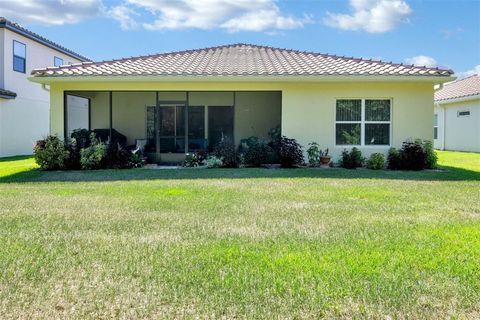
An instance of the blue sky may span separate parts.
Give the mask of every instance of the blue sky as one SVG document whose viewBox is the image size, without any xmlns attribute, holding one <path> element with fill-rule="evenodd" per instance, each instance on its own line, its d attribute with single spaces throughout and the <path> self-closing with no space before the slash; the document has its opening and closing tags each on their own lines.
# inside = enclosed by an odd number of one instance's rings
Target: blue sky
<svg viewBox="0 0 480 320">
<path fill-rule="evenodd" d="M 344 1 L 322 0 L 292 0 L 286 1 L 264 0 L 46 0 L 0 0 L 0 15 L 15 21 L 48 38 L 95 60 L 101 60 L 242 42 L 349 56 L 380 59 L 385 61 L 406 62 L 451 68 L 462 75 L 480 71 L 480 0 L 348 0 Z"/>
</svg>

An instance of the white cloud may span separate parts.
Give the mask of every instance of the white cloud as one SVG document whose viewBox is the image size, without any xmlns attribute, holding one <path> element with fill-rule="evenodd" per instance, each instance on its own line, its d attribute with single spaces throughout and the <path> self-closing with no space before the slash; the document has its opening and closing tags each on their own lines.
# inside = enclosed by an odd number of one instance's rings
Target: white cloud
<svg viewBox="0 0 480 320">
<path fill-rule="evenodd" d="M 263 31 L 282 30 L 300 28 L 305 24 L 311 22 L 311 19 L 307 16 L 300 18 L 282 14 L 281 10 L 277 5 L 275 0 L 178 0 L 174 1 L 168 0 L 125 0 L 124 6 L 128 4 L 130 9 L 142 9 L 147 11 L 155 16 L 155 20 L 147 23 L 143 23 L 143 27 L 148 30 L 200 29 L 205 30 L 217 28 L 225 29 L 230 32 L 245 31 Z"/>
<path fill-rule="evenodd" d="M 463 78 L 474 75 L 475 74 L 480 75 L 480 65 L 477 65 L 472 68 L 472 69 L 462 72 L 456 73 L 455 75 L 459 78 Z"/>
<path fill-rule="evenodd" d="M 100 14 L 102 10 L 102 5 L 101 0 L 45 0 L 41 1 L 37 0 L 2 0 L 0 7 L 0 15 L 12 21 L 27 24 L 34 23 L 48 25 L 62 25 L 70 23 L 77 23 L 83 20 Z"/>
<path fill-rule="evenodd" d="M 437 67 L 438 65 L 437 61 L 433 58 L 428 56 L 420 55 L 418 56 L 417 56 L 405 59 L 405 63 L 410 64 L 412 64 L 416 66 Z"/>
<path fill-rule="evenodd" d="M 107 13 L 110 17 L 118 21 L 122 30 L 128 30 L 135 29 L 138 27 L 138 23 L 136 21 L 133 17 L 137 15 L 138 15 L 135 11 L 128 7 L 124 5 L 121 5 L 110 8 Z"/>
<path fill-rule="evenodd" d="M 328 26 L 344 30 L 365 31 L 371 33 L 383 33 L 393 30 L 399 24 L 408 20 L 408 17 L 413 13 L 410 7 L 404 0 L 350 0 L 350 5 L 353 9 L 351 14 L 332 13 L 328 12 L 324 22 Z"/>
</svg>

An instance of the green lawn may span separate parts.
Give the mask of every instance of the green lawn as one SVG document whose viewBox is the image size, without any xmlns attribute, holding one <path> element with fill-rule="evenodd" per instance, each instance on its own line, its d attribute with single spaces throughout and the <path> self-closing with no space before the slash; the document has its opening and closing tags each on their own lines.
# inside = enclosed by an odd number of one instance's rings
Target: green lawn
<svg viewBox="0 0 480 320">
<path fill-rule="evenodd" d="M 442 171 L 406 172 L 330 169 L 300 169 L 288 170 L 258 169 L 110 170 L 91 172 L 39 172 L 29 157 L 0 158 L 0 318 L 301 318 L 399 318 L 418 319 L 459 318 L 480 319 L 480 154 L 439 152 Z"/>
</svg>

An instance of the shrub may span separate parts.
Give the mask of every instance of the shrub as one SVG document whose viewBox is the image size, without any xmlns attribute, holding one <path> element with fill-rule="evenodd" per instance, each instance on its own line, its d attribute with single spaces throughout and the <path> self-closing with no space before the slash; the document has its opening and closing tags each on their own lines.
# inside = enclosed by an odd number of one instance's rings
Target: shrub
<svg viewBox="0 0 480 320">
<path fill-rule="evenodd" d="M 281 166 L 285 168 L 289 168 L 296 167 L 302 165 L 304 161 L 302 147 L 295 139 L 291 139 L 284 136 L 282 136 L 280 140 L 279 154 L 280 158 L 280 162 Z"/>
<path fill-rule="evenodd" d="M 109 143 L 106 146 L 106 150 L 103 162 L 103 166 L 107 168 L 118 169 L 130 168 L 132 165 L 131 163 L 132 153 L 128 150 L 124 148 L 118 143 Z"/>
<path fill-rule="evenodd" d="M 243 155 L 243 163 L 248 166 L 255 167 L 259 167 L 268 162 L 270 155 L 271 149 L 265 142 L 257 142 L 249 146 Z"/>
<path fill-rule="evenodd" d="M 212 155 L 213 156 L 208 156 L 205 161 L 207 168 L 219 168 L 223 166 L 223 159 Z"/>
<path fill-rule="evenodd" d="M 77 142 L 75 139 L 70 139 L 66 145 L 66 149 L 68 150 L 69 154 L 69 155 L 65 162 L 65 169 L 70 170 L 77 170 L 81 169 L 80 158 L 80 148 L 78 147 Z"/>
<path fill-rule="evenodd" d="M 270 129 L 268 133 L 270 140 L 268 144 L 268 145 L 271 149 L 273 154 L 272 161 L 275 162 L 279 161 L 280 157 L 280 148 L 281 134 L 281 130 L 280 126 L 276 126 L 276 127 Z"/>
<path fill-rule="evenodd" d="M 402 149 L 400 150 L 401 160 L 400 168 L 404 170 L 423 170 L 426 166 L 426 153 L 424 152 L 422 144 L 418 141 L 413 142 L 411 141 L 407 141 L 402 144 Z"/>
<path fill-rule="evenodd" d="M 208 155 L 206 151 L 202 150 L 199 150 L 195 152 L 197 158 L 200 164 L 203 164 Z"/>
<path fill-rule="evenodd" d="M 184 162 L 184 166 L 187 167 L 197 167 L 201 164 L 198 157 L 196 153 L 187 153 Z"/>
<path fill-rule="evenodd" d="M 65 164 L 65 168 L 71 170 L 76 170 L 81 169 L 81 165 L 80 161 L 81 155 L 80 153 L 82 149 L 90 146 L 91 142 L 91 136 L 93 132 L 86 129 L 75 129 L 71 134 L 70 138 L 66 142 L 66 147 L 69 153 L 69 156 Z"/>
<path fill-rule="evenodd" d="M 69 156 L 69 153 L 64 143 L 61 139 L 54 135 L 50 135 L 46 139 L 37 141 L 34 147 L 34 154 L 35 160 L 42 170 L 60 170 L 65 168 L 65 163 Z"/>
<path fill-rule="evenodd" d="M 228 138 L 224 138 L 215 146 L 214 151 L 214 155 L 219 158 L 223 158 L 223 167 L 231 168 L 238 167 L 238 155 L 234 144 L 232 140 Z"/>
<path fill-rule="evenodd" d="M 429 169 L 433 169 L 437 168 L 437 164 L 438 158 L 436 153 L 434 149 L 432 141 L 428 140 L 424 140 L 422 144 L 424 152 L 425 152 L 426 156 L 426 164 L 425 168 Z"/>
<path fill-rule="evenodd" d="M 379 153 L 374 153 L 372 154 L 371 154 L 367 162 L 367 167 L 368 169 L 379 170 L 384 168 L 385 166 L 385 157 L 383 154 Z"/>
<path fill-rule="evenodd" d="M 105 159 L 107 147 L 105 143 L 98 141 L 95 137 L 93 133 L 91 136 L 91 144 L 88 148 L 81 149 L 81 159 L 80 157 L 81 168 L 85 170 L 91 170 L 98 169 L 102 168 Z"/>
<path fill-rule="evenodd" d="M 322 156 L 322 152 L 319 147 L 319 146 L 316 142 L 313 142 L 309 143 L 309 148 L 306 150 L 308 159 L 309 165 L 313 167 L 320 165 L 320 157 Z"/>
<path fill-rule="evenodd" d="M 75 140 L 77 146 L 79 150 L 90 146 L 92 137 L 92 133 L 95 138 L 95 134 L 91 131 L 86 129 L 76 129 L 72 131 L 70 138 L 71 140 Z"/>
<path fill-rule="evenodd" d="M 129 160 L 129 167 L 132 168 L 139 168 L 143 166 L 145 162 L 144 161 L 141 156 L 137 153 L 138 154 L 131 154 L 131 156 Z"/>
<path fill-rule="evenodd" d="M 387 159 L 387 168 L 391 170 L 400 170 L 402 166 L 401 165 L 401 156 L 400 151 L 393 147 L 389 149 Z"/>
<path fill-rule="evenodd" d="M 345 149 L 342 153 L 342 155 L 340 161 L 340 166 L 344 168 L 350 169 L 354 169 L 360 167 L 362 167 L 364 160 L 364 159 L 361 152 L 358 148 L 354 147 L 353 147 L 350 152 Z"/>
</svg>

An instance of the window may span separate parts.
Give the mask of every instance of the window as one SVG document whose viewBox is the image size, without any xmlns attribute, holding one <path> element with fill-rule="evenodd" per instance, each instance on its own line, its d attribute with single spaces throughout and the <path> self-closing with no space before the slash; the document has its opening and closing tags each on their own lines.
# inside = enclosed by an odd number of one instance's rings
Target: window
<svg viewBox="0 0 480 320">
<path fill-rule="evenodd" d="M 434 139 L 438 139 L 438 114 L 434 114 Z"/>
<path fill-rule="evenodd" d="M 55 67 L 62 66 L 64 63 L 63 59 L 55 56 L 54 59 L 54 65 Z"/>
<path fill-rule="evenodd" d="M 13 70 L 18 72 L 25 73 L 26 73 L 26 45 L 20 42 L 14 40 L 13 43 Z"/>
<path fill-rule="evenodd" d="M 387 99 L 339 99 L 336 103 L 336 145 L 356 145 L 360 146 L 379 145 L 390 145 L 391 108 L 391 100 Z"/>
<path fill-rule="evenodd" d="M 470 116 L 470 111 L 458 111 L 457 113 L 457 117 L 463 117 Z"/>
</svg>

